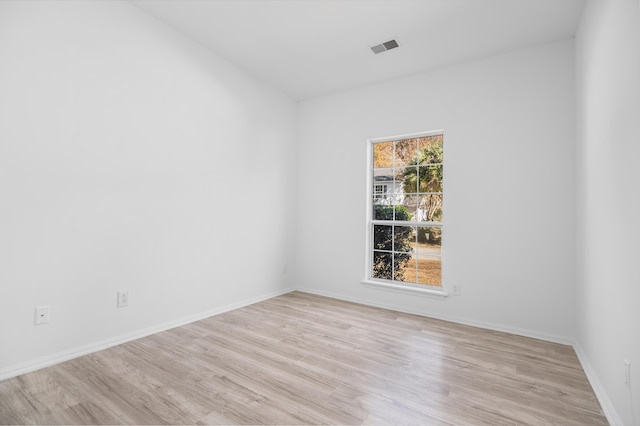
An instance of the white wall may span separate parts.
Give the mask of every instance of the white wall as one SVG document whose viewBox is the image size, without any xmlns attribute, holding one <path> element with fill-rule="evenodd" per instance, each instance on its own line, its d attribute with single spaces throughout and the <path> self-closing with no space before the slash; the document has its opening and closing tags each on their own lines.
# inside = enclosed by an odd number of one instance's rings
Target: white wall
<svg viewBox="0 0 640 426">
<path fill-rule="evenodd" d="M 490 326 L 563 341 L 572 341 L 574 330 L 575 239 L 574 228 L 574 127 L 573 40 L 564 40 L 343 93 L 302 102 L 299 107 L 297 281 L 301 289 L 398 309 Z M 462 285 L 462 296 L 439 300 L 364 287 L 360 282 L 364 277 L 366 139 L 445 128 L 444 283 Z"/>
<path fill-rule="evenodd" d="M 296 104 L 125 2 L 0 2 L 0 378 L 84 349 L 284 291 L 297 283 L 300 289 L 563 341 L 578 337 L 578 349 L 613 422 L 640 423 L 640 312 L 636 307 L 640 294 L 634 267 L 640 239 L 640 201 L 634 183 L 640 181 L 640 57 L 640 13 L 636 0 L 591 1 L 587 4 L 576 43 L 577 157 L 574 136 L 573 41 L 561 41 L 300 103 L 295 147 Z M 363 287 L 366 139 L 445 128 L 445 283 L 462 285 L 462 296 L 439 300 Z M 33 327 L 33 307 L 51 305 L 51 325 Z M 131 307 L 116 310 L 115 297 L 118 289 L 130 290 Z M 632 388 L 623 385 L 623 358 L 632 362 Z"/>
<path fill-rule="evenodd" d="M 640 196 L 638 190 L 640 179 L 640 22 L 637 0 L 612 0 L 608 1 L 588 1 L 576 39 L 577 110 L 577 243 L 578 250 L 577 305 L 578 343 L 598 381 L 596 385 L 607 394 L 612 406 L 604 408 L 619 413 L 610 418 L 615 424 L 640 425 L 640 282 L 638 278 L 638 264 L 640 233 Z M 628 388 L 624 382 L 624 358 L 631 362 L 632 386 Z"/>
<path fill-rule="evenodd" d="M 295 103 L 148 16 L 125 1 L 0 2 L 0 376 L 14 375 L 18 367 L 169 323 L 283 291 L 294 285 L 283 272 L 283 264 L 293 262 Z M 34 306 L 51 305 L 51 325 L 34 327 Z M 120 289 L 130 290 L 130 307 L 116 310 L 116 292 Z"/>
</svg>

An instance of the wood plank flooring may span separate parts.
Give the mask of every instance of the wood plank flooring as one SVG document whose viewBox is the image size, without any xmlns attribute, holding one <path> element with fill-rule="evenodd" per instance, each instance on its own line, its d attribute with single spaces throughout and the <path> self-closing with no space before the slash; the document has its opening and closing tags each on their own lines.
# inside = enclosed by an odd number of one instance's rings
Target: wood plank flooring
<svg viewBox="0 0 640 426">
<path fill-rule="evenodd" d="M 433 425 L 607 425 L 606 421 L 572 347 L 307 294 L 295 292 L 0 382 L 0 424 L 410 424 Z"/>
</svg>

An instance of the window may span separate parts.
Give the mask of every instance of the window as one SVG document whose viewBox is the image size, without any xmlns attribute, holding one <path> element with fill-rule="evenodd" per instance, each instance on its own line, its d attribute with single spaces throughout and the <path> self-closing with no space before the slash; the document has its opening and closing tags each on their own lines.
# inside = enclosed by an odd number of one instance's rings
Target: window
<svg viewBox="0 0 640 426">
<path fill-rule="evenodd" d="M 369 166 L 367 240 L 368 260 L 366 282 L 386 283 L 439 291 L 442 287 L 443 191 L 443 131 L 369 141 Z"/>
<path fill-rule="evenodd" d="M 386 199 L 387 185 L 380 185 L 376 184 L 375 186 L 374 184 L 374 191 L 373 196 L 374 194 L 374 199 L 378 200 L 381 199 Z"/>
</svg>

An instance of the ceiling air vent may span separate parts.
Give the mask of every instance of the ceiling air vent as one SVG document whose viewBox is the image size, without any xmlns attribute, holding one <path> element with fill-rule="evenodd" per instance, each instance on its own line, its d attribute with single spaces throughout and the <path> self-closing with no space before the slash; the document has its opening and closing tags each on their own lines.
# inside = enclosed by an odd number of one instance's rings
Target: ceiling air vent
<svg viewBox="0 0 640 426">
<path fill-rule="evenodd" d="M 399 46 L 396 40 L 390 40 L 388 41 L 371 47 L 371 49 L 375 54 L 382 53 L 382 52 L 396 48 Z"/>
</svg>

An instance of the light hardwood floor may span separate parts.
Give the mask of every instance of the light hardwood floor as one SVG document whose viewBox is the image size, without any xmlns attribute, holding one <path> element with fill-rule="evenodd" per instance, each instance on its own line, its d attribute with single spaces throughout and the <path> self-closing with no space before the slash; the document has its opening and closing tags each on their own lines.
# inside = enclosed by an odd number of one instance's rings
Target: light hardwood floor
<svg viewBox="0 0 640 426">
<path fill-rule="evenodd" d="M 0 424 L 352 424 L 497 425 L 603 425 L 607 423 L 572 347 L 307 294 L 294 292 L 14 378 L 0 382 Z"/>
</svg>

